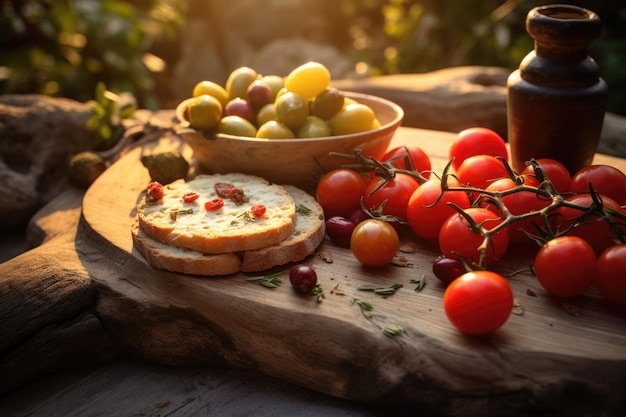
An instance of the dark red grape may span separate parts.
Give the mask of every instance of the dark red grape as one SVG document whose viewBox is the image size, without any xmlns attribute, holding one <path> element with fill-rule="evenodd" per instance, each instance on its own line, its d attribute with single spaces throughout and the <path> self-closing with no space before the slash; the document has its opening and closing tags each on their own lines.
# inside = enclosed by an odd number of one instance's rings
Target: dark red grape
<svg viewBox="0 0 626 417">
<path fill-rule="evenodd" d="M 439 279 L 446 285 L 450 284 L 452 281 L 467 272 L 468 272 L 463 264 L 460 260 L 446 257 L 444 256 L 439 256 L 434 262 L 432 267 L 434 275 Z"/>
<path fill-rule="evenodd" d="M 295 265 L 290 270 L 290 281 L 294 289 L 298 292 L 304 294 L 311 294 L 317 283 L 317 275 L 315 271 L 310 266 L 304 265 Z"/>
<path fill-rule="evenodd" d="M 329 238 L 335 243 L 341 246 L 345 247 L 349 247 L 352 233 L 355 227 L 356 226 L 354 222 L 341 216 L 334 216 L 329 218 L 326 222 L 326 232 Z"/>
</svg>

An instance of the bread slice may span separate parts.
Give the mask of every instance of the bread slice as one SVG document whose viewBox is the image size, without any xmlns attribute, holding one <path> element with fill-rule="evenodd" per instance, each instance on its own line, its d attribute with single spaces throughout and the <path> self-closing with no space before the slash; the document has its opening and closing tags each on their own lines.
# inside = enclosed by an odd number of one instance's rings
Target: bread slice
<svg viewBox="0 0 626 417">
<path fill-rule="evenodd" d="M 138 203 L 137 212 L 139 226 L 147 235 L 158 242 L 174 246 L 213 254 L 238 252 L 266 247 L 278 243 L 292 234 L 295 229 L 295 205 L 293 199 L 281 185 L 272 184 L 260 177 L 237 173 L 199 176 L 188 182 L 178 181 L 165 186 L 163 199 L 153 202 L 146 196 Z M 243 190 L 246 201 L 237 205 L 232 199 L 224 198 L 224 207 L 214 211 L 205 210 L 204 203 L 218 197 L 214 187 L 216 183 L 227 183 Z M 260 218 L 249 217 L 251 207 L 256 204 L 264 204 L 267 210 L 264 216 Z M 201 197 L 191 203 L 183 202 L 183 195 L 190 192 L 197 192 Z"/>
<path fill-rule="evenodd" d="M 242 272 L 252 272 L 265 270 L 272 267 L 302 260 L 314 252 L 324 239 L 325 233 L 325 225 L 323 209 L 313 196 L 294 186 L 285 185 L 283 186 L 293 198 L 297 207 L 295 232 L 278 244 L 261 249 L 246 251 L 243 255 L 243 260 L 241 268 Z"/>
<path fill-rule="evenodd" d="M 235 253 L 219 254 L 206 254 L 194 250 L 174 247 L 170 245 L 159 242 L 149 237 L 139 226 L 137 218 L 131 229 L 132 238 L 134 247 L 142 254 L 149 264 L 155 268 L 186 274 L 191 274 L 208 276 L 227 275 L 240 272 L 242 263 L 241 259 Z"/>
<path fill-rule="evenodd" d="M 321 243 L 324 237 L 325 229 L 323 210 L 314 198 L 306 192 L 295 187 L 286 185 L 284 187 L 293 198 L 298 209 L 295 219 L 295 229 L 294 233 L 279 243 L 262 249 L 247 251 L 242 253 L 214 254 L 208 254 L 193 250 L 175 247 L 155 241 L 140 229 L 137 220 L 131 231 L 133 238 L 134 245 L 153 267 L 181 273 L 211 276 L 216 275 L 224 275 L 240 272 L 254 272 L 268 269 L 272 267 L 302 260 L 313 253 Z"/>
</svg>

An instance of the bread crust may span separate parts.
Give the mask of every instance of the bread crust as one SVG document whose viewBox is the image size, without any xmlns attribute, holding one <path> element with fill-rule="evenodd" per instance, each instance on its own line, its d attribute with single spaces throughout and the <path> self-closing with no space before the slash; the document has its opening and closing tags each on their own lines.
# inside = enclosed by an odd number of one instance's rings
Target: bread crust
<svg viewBox="0 0 626 417">
<path fill-rule="evenodd" d="M 290 236 L 278 244 L 256 250 L 246 251 L 243 255 L 241 270 L 245 272 L 252 272 L 265 270 L 271 267 L 299 261 L 314 253 L 324 239 L 325 233 L 325 226 L 323 209 L 312 196 L 304 191 L 293 186 L 284 185 L 284 187 L 294 199 L 296 206 L 302 206 L 310 210 L 307 214 L 297 211 L 296 216 L 296 229 Z"/>
<path fill-rule="evenodd" d="M 200 176 L 188 182 L 179 181 L 165 186 L 163 199 L 152 203 L 147 195 L 142 198 L 136 210 L 140 229 L 157 242 L 213 254 L 238 252 L 261 248 L 278 243 L 292 234 L 295 229 L 295 205 L 291 196 L 282 186 L 270 183 L 260 177 L 237 173 Z M 224 198 L 224 207 L 214 211 L 207 211 L 204 207 L 204 203 L 218 197 L 214 187 L 216 183 L 226 183 L 242 189 L 248 200 L 238 205 L 232 199 Z M 245 215 L 256 204 L 263 204 L 268 209 L 262 218 L 246 219 Z M 183 201 L 181 196 L 190 192 L 197 192 L 201 197 L 189 203 Z M 191 209 L 192 213 L 182 214 Z"/>
<path fill-rule="evenodd" d="M 131 231 L 134 246 L 143 256 L 149 264 L 155 268 L 179 273 L 209 276 L 227 275 L 240 272 L 242 263 L 240 258 L 234 253 L 220 254 L 206 254 L 194 250 L 174 247 L 169 245 L 158 242 L 151 238 L 141 230 L 137 220 L 133 224 Z"/>
</svg>

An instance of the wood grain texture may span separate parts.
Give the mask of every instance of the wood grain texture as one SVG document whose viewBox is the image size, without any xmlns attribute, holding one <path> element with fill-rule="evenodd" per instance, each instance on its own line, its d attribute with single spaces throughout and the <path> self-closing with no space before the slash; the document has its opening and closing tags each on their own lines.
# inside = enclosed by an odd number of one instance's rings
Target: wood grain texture
<svg viewBox="0 0 626 417">
<path fill-rule="evenodd" d="M 371 403 L 419 404 L 454 416 L 474 410 L 482 415 L 499 415 L 500 407 L 522 411 L 530 408 L 548 412 L 558 410 L 582 415 L 593 407 L 614 411 L 626 406 L 624 398 L 613 394 L 626 390 L 626 320 L 611 314 L 594 292 L 576 301 L 581 309 L 578 317 L 569 314 L 558 301 L 549 297 L 529 273 L 517 274 L 510 278 L 511 287 L 524 308 L 524 315 L 513 315 L 504 327 L 487 337 L 475 338 L 462 335 L 446 320 L 441 301 L 443 288 L 429 270 L 438 251 L 407 234 L 403 240 L 418 249 L 415 254 L 405 254 L 413 268 L 390 266 L 378 269 L 363 268 L 348 251 L 325 241 L 319 250 L 331 253 L 335 262 L 329 263 L 314 255 L 304 262 L 314 267 L 327 296 L 322 303 L 294 294 L 284 273 L 284 285 L 272 290 L 247 281 L 251 275 L 240 274 L 219 278 L 205 278 L 169 273 L 151 268 L 132 246 L 130 231 L 136 204 L 149 179 L 139 160 L 142 153 L 175 148 L 188 153 L 187 148 L 172 135 L 128 153 L 101 176 L 85 195 L 77 240 L 78 258 L 87 268 L 99 294 L 96 310 L 102 324 L 126 349 L 143 358 L 166 364 L 227 364 L 234 367 L 256 369 L 269 375 L 338 397 Z M 447 147 L 453 135 L 401 128 L 393 144 L 414 143 L 425 148 L 439 169 L 447 158 Z M 385 298 L 357 290 L 360 285 L 401 283 L 404 287 L 392 296 Z M 505 274 L 529 265 L 529 255 L 513 254 L 497 268 Z M 400 325 L 407 333 L 394 339 L 382 335 L 381 327 Z M 364 315 L 351 300 L 355 297 L 371 303 L 375 310 Z M 428 285 L 416 294 L 410 280 L 425 275 Z M 529 288 L 536 296 L 528 295 Z"/>
</svg>

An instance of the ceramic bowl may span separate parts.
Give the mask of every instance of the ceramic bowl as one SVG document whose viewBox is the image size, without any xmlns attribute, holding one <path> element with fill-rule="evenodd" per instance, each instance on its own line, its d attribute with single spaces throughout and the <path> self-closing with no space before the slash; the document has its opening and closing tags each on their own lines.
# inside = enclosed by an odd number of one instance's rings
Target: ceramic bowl
<svg viewBox="0 0 626 417">
<path fill-rule="evenodd" d="M 380 124 L 379 128 L 364 132 L 354 134 L 313 138 L 280 139 L 264 139 L 218 134 L 209 135 L 188 127 L 188 123 L 182 120 L 177 129 L 177 133 L 183 137 L 190 146 L 202 172 L 211 173 L 227 173 L 238 172 L 260 176 L 273 183 L 294 185 L 307 189 L 313 188 L 322 174 L 351 161 L 333 156 L 329 156 L 330 152 L 354 154 L 355 149 L 360 149 L 364 155 L 379 158 L 384 154 L 395 132 L 400 125 L 404 115 L 402 108 L 391 101 L 367 94 L 344 92 L 345 96 L 367 105 L 373 110 Z"/>
</svg>

